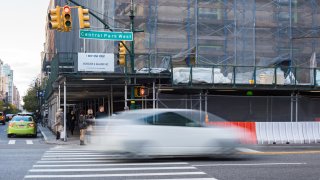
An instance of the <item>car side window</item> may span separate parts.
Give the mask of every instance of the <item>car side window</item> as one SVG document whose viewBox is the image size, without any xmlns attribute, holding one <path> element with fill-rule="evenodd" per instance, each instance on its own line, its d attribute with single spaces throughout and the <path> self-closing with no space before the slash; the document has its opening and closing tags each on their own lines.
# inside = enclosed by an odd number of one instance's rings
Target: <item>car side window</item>
<svg viewBox="0 0 320 180">
<path fill-rule="evenodd" d="M 189 126 L 194 127 L 194 122 L 191 120 L 185 117 L 173 112 L 165 112 L 167 113 L 162 113 L 147 117 L 144 121 L 148 124 L 154 125 L 171 126 Z"/>
</svg>

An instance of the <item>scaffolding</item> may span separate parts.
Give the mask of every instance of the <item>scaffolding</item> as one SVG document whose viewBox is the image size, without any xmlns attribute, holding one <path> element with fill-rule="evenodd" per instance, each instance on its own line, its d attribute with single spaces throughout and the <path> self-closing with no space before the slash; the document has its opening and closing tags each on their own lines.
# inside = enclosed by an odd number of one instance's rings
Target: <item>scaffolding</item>
<svg viewBox="0 0 320 180">
<path fill-rule="evenodd" d="M 313 52 L 319 53 L 320 32 L 319 27 L 320 16 L 319 11 L 319 2 L 315 0 L 306 1 L 288 0 L 134 0 L 137 20 L 136 26 L 146 31 L 136 36 L 136 52 L 145 53 L 163 53 L 173 55 L 174 66 L 207 65 L 230 65 L 239 66 L 272 65 L 285 61 L 289 62 L 289 66 L 310 67 L 309 60 Z M 115 25 L 120 26 L 125 23 L 123 15 L 126 15 L 129 3 L 125 1 L 115 1 L 115 21 L 120 23 Z M 191 55 L 195 56 L 195 64 L 192 63 Z M 242 73 L 253 69 L 241 69 Z"/>
</svg>

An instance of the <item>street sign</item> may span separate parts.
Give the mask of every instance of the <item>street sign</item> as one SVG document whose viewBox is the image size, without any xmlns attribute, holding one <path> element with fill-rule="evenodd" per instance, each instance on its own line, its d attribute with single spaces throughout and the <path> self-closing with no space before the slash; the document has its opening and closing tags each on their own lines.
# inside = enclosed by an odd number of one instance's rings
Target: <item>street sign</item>
<svg viewBox="0 0 320 180">
<path fill-rule="evenodd" d="M 131 32 L 112 32 L 96 31 L 80 30 L 79 36 L 83 39 L 90 39 L 103 40 L 120 41 L 133 41 L 133 33 Z"/>
</svg>

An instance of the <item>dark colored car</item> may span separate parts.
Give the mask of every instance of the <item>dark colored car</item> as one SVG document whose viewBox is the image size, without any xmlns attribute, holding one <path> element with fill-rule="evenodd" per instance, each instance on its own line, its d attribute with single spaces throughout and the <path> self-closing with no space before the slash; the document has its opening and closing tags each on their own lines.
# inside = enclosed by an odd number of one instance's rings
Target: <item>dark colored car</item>
<svg viewBox="0 0 320 180">
<path fill-rule="evenodd" d="M 7 114 L 5 115 L 6 119 L 7 122 L 11 120 L 15 114 Z"/>
<path fill-rule="evenodd" d="M 5 119 L 5 114 L 2 112 L 0 112 L 0 124 L 1 122 L 4 126 L 6 122 Z"/>
</svg>

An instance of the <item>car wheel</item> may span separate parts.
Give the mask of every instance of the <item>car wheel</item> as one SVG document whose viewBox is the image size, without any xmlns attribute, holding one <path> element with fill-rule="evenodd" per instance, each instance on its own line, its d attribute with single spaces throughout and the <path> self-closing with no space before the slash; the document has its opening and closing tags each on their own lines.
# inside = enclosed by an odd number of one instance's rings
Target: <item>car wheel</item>
<svg viewBox="0 0 320 180">
<path fill-rule="evenodd" d="M 37 133 L 32 136 L 33 138 L 37 138 Z"/>
<path fill-rule="evenodd" d="M 7 136 L 9 139 L 12 135 L 11 134 L 7 134 Z"/>
</svg>

